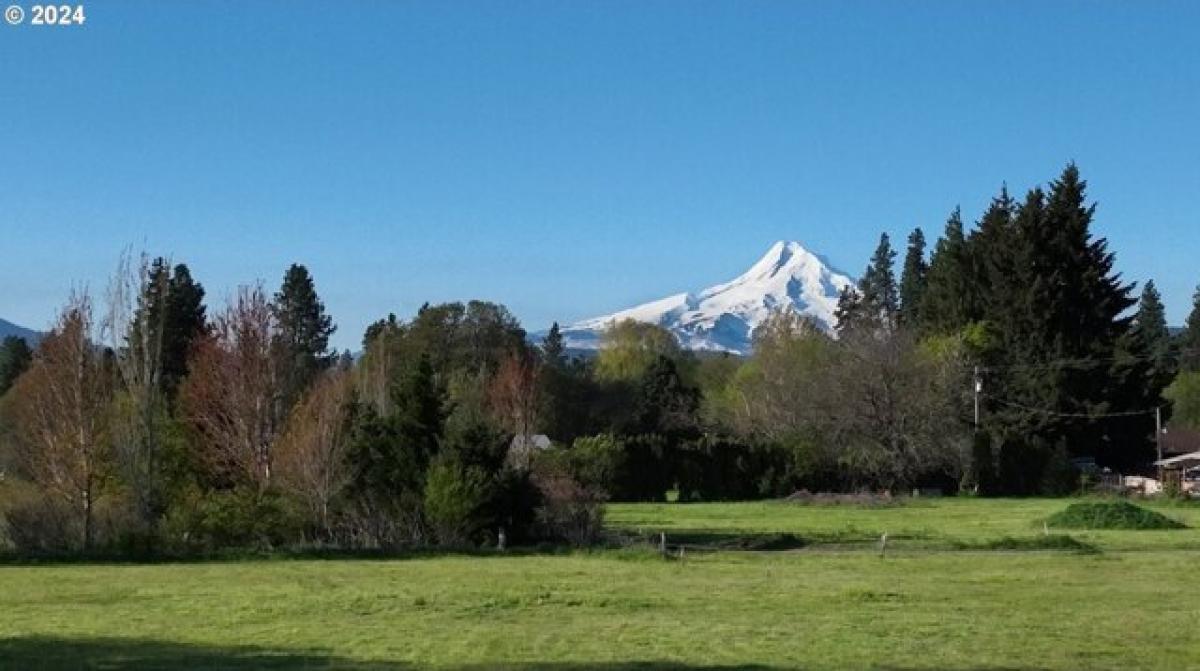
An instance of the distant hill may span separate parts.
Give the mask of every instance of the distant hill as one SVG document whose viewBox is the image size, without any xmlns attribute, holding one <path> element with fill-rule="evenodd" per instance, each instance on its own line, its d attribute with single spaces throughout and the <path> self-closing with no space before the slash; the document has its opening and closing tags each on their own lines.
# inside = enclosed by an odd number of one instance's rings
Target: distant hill
<svg viewBox="0 0 1200 671">
<path fill-rule="evenodd" d="M 15 336 L 24 338 L 31 347 L 36 346 L 42 335 L 37 332 L 20 326 L 0 318 L 0 341 L 10 336 Z"/>
</svg>

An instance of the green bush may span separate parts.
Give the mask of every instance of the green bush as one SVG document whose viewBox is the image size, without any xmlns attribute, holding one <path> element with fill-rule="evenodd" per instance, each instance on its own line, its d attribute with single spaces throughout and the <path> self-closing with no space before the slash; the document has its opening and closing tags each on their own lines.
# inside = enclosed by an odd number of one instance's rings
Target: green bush
<svg viewBox="0 0 1200 671">
<path fill-rule="evenodd" d="M 427 474 L 424 496 L 425 515 L 439 543 L 448 546 L 462 545 L 470 541 L 479 529 L 479 511 L 490 497 L 490 483 L 482 469 L 474 466 L 464 466 L 453 458 L 440 458 L 432 463 Z"/>
<path fill-rule="evenodd" d="M 184 495 L 168 513 L 164 526 L 164 532 L 173 550 L 188 551 L 208 551 L 226 548 L 245 548 L 268 549 L 298 541 L 303 535 L 303 518 L 285 498 L 274 492 L 261 492 L 248 488 L 204 492 L 194 490 Z"/>
<path fill-rule="evenodd" d="M 1073 503 L 1064 510 L 1049 517 L 1046 521 L 1049 526 L 1060 528 L 1081 529 L 1160 530 L 1185 528 L 1184 524 L 1156 512 L 1135 505 L 1125 501 Z"/>
</svg>

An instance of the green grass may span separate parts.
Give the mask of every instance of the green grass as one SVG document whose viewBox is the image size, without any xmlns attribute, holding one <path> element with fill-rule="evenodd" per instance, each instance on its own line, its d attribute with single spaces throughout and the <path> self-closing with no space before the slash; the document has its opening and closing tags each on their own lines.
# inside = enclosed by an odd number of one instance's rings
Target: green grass
<svg viewBox="0 0 1200 671">
<path fill-rule="evenodd" d="M 674 535 L 700 532 L 711 534 L 791 533 L 808 541 L 813 551 L 832 546 L 851 549 L 876 545 L 881 535 L 887 532 L 889 547 L 900 551 L 949 550 L 968 545 L 990 542 L 1005 537 L 1020 537 L 1043 533 L 1043 521 L 1080 499 L 1012 499 L 933 498 L 913 500 L 901 505 L 878 507 L 808 505 L 777 501 L 745 503 L 659 504 L 612 504 L 607 517 L 612 526 L 635 533 L 667 532 L 669 541 Z M 1079 541 L 1110 551 L 1181 550 L 1200 550 L 1200 505 L 1147 502 L 1141 505 L 1184 523 L 1189 528 L 1151 531 L 1108 530 L 1084 530 L 1070 534 Z"/>
<path fill-rule="evenodd" d="M 1141 507 L 1125 501 L 1098 501 L 1073 503 L 1063 510 L 1052 515 L 1046 520 L 1049 525 L 1058 528 L 1077 529 L 1163 530 L 1179 529 L 1186 528 L 1184 524 L 1158 512 Z"/>
<path fill-rule="evenodd" d="M 718 669 L 948 669 L 953 671 L 1016 669 L 1200 669 L 1200 636 L 1194 635 L 1198 606 L 1190 577 L 1198 561 L 1200 508 L 1161 508 L 1194 528 L 1170 531 L 1112 531 L 1045 535 L 1041 523 L 1069 501 L 1004 501 L 944 499 L 880 509 L 764 503 L 612 506 L 612 524 L 626 530 L 708 533 L 691 539 L 740 548 L 745 538 L 779 542 L 773 551 L 688 552 L 685 559 L 665 561 L 646 547 L 555 555 L 418 556 L 402 559 L 288 559 L 159 564 L 0 565 L 0 669 L 475 669 L 508 668 L 529 671 Z M 888 553 L 879 556 L 877 538 L 888 532 Z"/>
</svg>

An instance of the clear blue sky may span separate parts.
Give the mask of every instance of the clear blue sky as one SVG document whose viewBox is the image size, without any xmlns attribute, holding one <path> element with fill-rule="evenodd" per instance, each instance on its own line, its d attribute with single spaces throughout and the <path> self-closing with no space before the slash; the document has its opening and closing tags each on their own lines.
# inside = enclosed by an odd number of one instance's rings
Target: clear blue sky
<svg viewBox="0 0 1200 671">
<path fill-rule="evenodd" d="M 1016 191 L 1054 177 L 1069 159 L 1078 162 L 1099 205 L 1097 232 L 1109 237 L 1126 277 L 1160 283 L 1173 324 L 1183 321 L 1200 269 L 1200 3 L 1138 2 L 582 2 L 90 2 L 82 29 L 0 25 L 0 318 L 44 328 L 74 282 L 100 292 L 121 248 L 130 244 L 189 263 L 216 303 L 240 283 L 262 278 L 273 290 L 290 261 L 307 263 L 340 327 L 337 345 L 355 348 L 365 324 L 391 311 L 407 317 L 424 301 L 482 298 L 504 302 L 533 330 L 730 278 L 745 269 L 776 239 L 797 239 L 853 274 L 862 270 L 881 229 L 901 239 L 918 224 L 933 238 L 955 204 L 973 221 L 1004 180 Z"/>
</svg>

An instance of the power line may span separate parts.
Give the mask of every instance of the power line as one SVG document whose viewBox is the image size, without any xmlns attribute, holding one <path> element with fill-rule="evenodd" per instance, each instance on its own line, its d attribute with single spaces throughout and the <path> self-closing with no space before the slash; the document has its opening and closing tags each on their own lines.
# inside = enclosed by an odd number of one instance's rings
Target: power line
<svg viewBox="0 0 1200 671">
<path fill-rule="evenodd" d="M 1150 362 L 1167 361 L 1190 354 L 1200 354 L 1200 348 L 1189 348 L 1166 354 L 1148 355 L 1144 356 L 1128 355 L 1105 357 L 1092 357 L 1068 359 L 1058 359 L 1041 362 L 991 365 L 980 367 L 985 372 L 992 370 L 998 371 L 1005 370 L 1010 371 L 1097 367 L 1106 364 L 1130 362 Z"/>
<path fill-rule="evenodd" d="M 1159 408 L 1101 413 L 1081 412 L 1065 412 L 1030 406 L 1006 400 L 990 394 L 982 395 L 1002 405 L 1029 412 L 1034 412 L 1049 416 L 1063 418 L 1096 420 L 1103 419 L 1154 415 L 1158 412 Z"/>
</svg>

